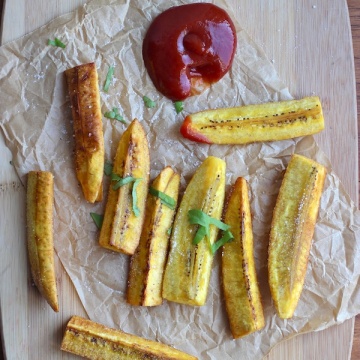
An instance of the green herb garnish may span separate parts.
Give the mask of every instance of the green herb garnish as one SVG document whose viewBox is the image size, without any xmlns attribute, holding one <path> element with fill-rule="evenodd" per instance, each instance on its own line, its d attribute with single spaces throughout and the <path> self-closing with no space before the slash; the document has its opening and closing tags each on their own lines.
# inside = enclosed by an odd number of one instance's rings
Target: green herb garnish
<svg viewBox="0 0 360 360">
<path fill-rule="evenodd" d="M 170 236 L 172 231 L 172 227 L 170 227 L 167 231 L 166 233 L 168 233 L 166 234 Z"/>
<path fill-rule="evenodd" d="M 182 101 L 175 101 L 174 104 L 175 109 L 177 114 L 178 114 L 184 109 L 184 105 Z"/>
<path fill-rule="evenodd" d="M 132 193 L 132 206 L 134 214 L 137 218 L 140 214 L 140 210 L 137 206 L 137 197 L 136 188 L 142 179 L 140 177 L 138 180 L 137 178 L 133 184 Z"/>
<path fill-rule="evenodd" d="M 146 107 L 149 108 L 154 108 L 156 106 L 156 102 L 152 100 L 148 97 L 147 96 L 143 96 L 143 100 L 144 102 Z"/>
<path fill-rule="evenodd" d="M 170 209 L 174 210 L 176 205 L 176 201 L 171 197 L 163 192 L 160 191 L 152 187 L 149 188 L 149 193 L 154 196 L 159 198 L 163 204 L 170 208 Z"/>
<path fill-rule="evenodd" d="M 104 165 L 104 171 L 105 175 L 110 176 L 111 176 L 113 169 L 113 164 L 111 162 L 107 161 L 106 161 Z"/>
<path fill-rule="evenodd" d="M 217 249 L 221 246 L 223 242 L 226 243 L 229 236 L 231 239 L 233 236 L 229 230 L 230 226 L 217 219 L 213 218 L 202 211 L 197 209 L 193 209 L 188 211 L 188 217 L 190 224 L 199 225 L 198 229 L 193 240 L 193 244 L 196 245 L 200 243 L 202 239 L 206 236 L 209 238 L 210 234 L 210 225 L 213 225 L 227 233 L 225 239 L 221 238 L 218 242 L 211 244 L 211 250 L 214 255 Z M 217 243 L 221 242 L 220 244 Z"/>
<path fill-rule="evenodd" d="M 209 225 L 211 224 L 215 226 L 224 231 L 228 230 L 230 227 L 226 224 L 219 220 L 212 217 L 211 217 L 202 211 L 197 209 L 192 209 L 194 210 L 189 210 L 188 215 L 190 224 L 196 224 L 205 227 L 206 231 L 206 235 L 209 236 Z"/>
<path fill-rule="evenodd" d="M 111 180 L 117 182 L 112 186 L 113 190 L 116 190 L 122 186 L 136 181 L 137 179 L 131 176 L 129 176 L 122 178 L 118 175 L 113 173 L 111 175 Z"/>
<path fill-rule="evenodd" d="M 226 230 L 223 234 L 223 236 L 217 241 L 211 245 L 211 250 L 213 254 L 222 246 L 227 243 L 233 241 L 234 237 L 232 233 L 228 230 Z"/>
<path fill-rule="evenodd" d="M 125 184 L 133 183 L 132 192 L 132 206 L 134 214 L 137 218 L 139 216 L 140 212 L 139 208 L 137 206 L 137 199 L 136 188 L 141 180 L 143 179 L 139 178 L 135 178 L 131 176 L 128 176 L 124 178 L 122 178 L 118 175 L 113 173 L 111 175 L 111 180 L 116 182 L 111 189 L 116 190 L 122 186 L 127 185 Z"/>
<path fill-rule="evenodd" d="M 104 216 L 103 215 L 91 212 L 90 215 L 92 218 L 98 229 L 100 230 L 102 226 Z"/>
<path fill-rule="evenodd" d="M 65 48 L 67 46 L 57 38 L 56 39 L 56 36 L 54 40 L 50 40 L 49 38 L 48 42 L 48 46 L 49 45 L 57 47 Z"/>
<path fill-rule="evenodd" d="M 119 114 L 119 109 L 117 108 L 113 108 L 112 111 L 105 112 L 104 116 L 107 118 L 112 119 L 114 119 L 123 123 L 126 124 L 126 122 L 123 117 Z"/>
<path fill-rule="evenodd" d="M 199 226 L 198 230 L 197 231 L 193 240 L 193 244 L 195 245 L 199 244 L 202 239 L 207 235 L 207 228 L 203 226 Z"/>
<path fill-rule="evenodd" d="M 114 67 L 110 66 L 107 73 L 105 82 L 103 88 L 104 91 L 107 92 L 108 92 L 110 86 L 114 73 Z"/>
</svg>

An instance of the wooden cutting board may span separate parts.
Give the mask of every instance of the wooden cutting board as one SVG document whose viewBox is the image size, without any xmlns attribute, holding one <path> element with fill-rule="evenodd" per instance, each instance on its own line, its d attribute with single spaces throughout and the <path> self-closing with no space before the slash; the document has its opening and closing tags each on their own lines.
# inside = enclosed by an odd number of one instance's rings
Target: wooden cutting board
<svg viewBox="0 0 360 360">
<path fill-rule="evenodd" d="M 316 94 L 322 98 L 326 120 L 326 130 L 316 137 L 320 146 L 330 158 L 334 168 L 352 198 L 358 204 L 357 114 L 356 109 L 355 80 L 351 36 L 347 5 L 345 0 L 267 0 L 244 0 L 240 2 L 229 0 L 241 25 L 264 50 L 295 97 Z M 11 156 L 0 133 L 0 267 L 2 277 L 0 284 L 0 300 L 1 322 L 5 353 L 8 359 L 74 359 L 78 357 L 62 353 L 59 348 L 65 324 L 72 314 L 86 315 L 72 284 L 57 258 L 57 263 L 61 310 L 60 314 L 54 314 L 31 284 L 28 268 L 25 244 L 25 192 L 10 163 Z M 271 360 L 308 359 L 321 359 L 334 360 L 350 358 L 353 332 L 353 319 L 321 332 L 297 336 L 276 346 L 266 358 Z M 3 30 L 1 40 L 3 44 L 24 35 L 58 16 L 73 10 L 85 2 L 81 0 L 7 0 L 4 7 Z"/>
</svg>

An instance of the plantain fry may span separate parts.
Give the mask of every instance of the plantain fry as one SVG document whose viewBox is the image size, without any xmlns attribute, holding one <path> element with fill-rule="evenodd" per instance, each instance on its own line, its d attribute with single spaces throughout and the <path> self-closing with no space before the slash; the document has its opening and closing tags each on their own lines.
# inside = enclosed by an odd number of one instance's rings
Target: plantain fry
<svg viewBox="0 0 360 360">
<path fill-rule="evenodd" d="M 176 214 L 170 241 L 170 249 L 164 275 L 163 288 L 163 297 L 168 300 L 191 305 L 203 305 L 206 301 L 207 294 L 210 277 L 213 258 L 211 247 L 215 240 L 219 229 L 215 225 L 210 225 L 210 235 L 194 246 L 193 242 L 198 226 L 189 223 L 188 216 L 188 210 L 199 209 L 213 218 L 220 219 L 223 207 L 225 187 L 225 169 L 226 165 L 224 161 L 218 158 L 209 156 L 196 171 L 187 187 Z"/>
<path fill-rule="evenodd" d="M 323 166 L 308 158 L 294 154 L 291 159 L 286 170 L 275 207 L 271 226 L 268 264 L 270 289 L 279 317 L 284 319 L 292 317 L 298 303 L 302 290 L 305 278 L 310 250 L 322 191 L 326 172 Z"/>
<path fill-rule="evenodd" d="M 104 247 L 111 250 L 131 255 L 134 253 L 139 243 L 145 212 L 145 206 L 148 189 L 150 164 L 148 143 L 145 132 L 139 121 L 134 119 L 120 139 L 115 158 L 113 168 L 113 174 L 117 178 L 119 183 L 126 178 L 132 180 L 121 186 L 117 187 L 116 183 L 110 186 L 103 222 L 100 233 L 99 244 Z"/>
<path fill-rule="evenodd" d="M 159 360 L 196 360 L 197 358 L 158 342 L 149 340 L 114 329 L 106 327 L 100 324 L 77 316 L 73 316 L 68 323 L 64 335 L 61 346 L 61 350 L 85 357 L 94 360 L 142 360 L 146 359 Z"/>
<path fill-rule="evenodd" d="M 185 119 L 180 131 L 184 137 L 197 142 L 221 144 L 244 144 L 261 141 L 274 141 L 288 139 L 317 133 L 324 129 L 324 121 L 321 104 L 318 97 L 313 96 L 297 100 L 267 103 L 255 105 L 250 105 L 239 107 L 208 110 L 188 115 Z"/>
<path fill-rule="evenodd" d="M 94 63 L 89 63 L 72 68 L 65 71 L 71 101 L 75 144 L 75 166 L 76 174 L 82 188 L 85 199 L 91 203 L 102 200 L 102 187 L 104 163 L 104 144 L 102 124 L 102 119 L 97 71 Z"/>
<path fill-rule="evenodd" d="M 159 198 L 149 193 L 148 195 L 145 214 L 145 220 L 141 236 L 139 245 L 131 259 L 128 278 L 127 297 L 127 302 L 133 305 L 151 306 L 160 305 L 162 302 L 162 286 L 163 276 L 168 247 L 169 237 L 168 231 L 171 227 L 176 207 L 172 208 Z M 180 176 L 171 169 L 171 167 L 166 167 L 153 182 L 152 188 L 171 197 L 176 203 L 178 196 L 180 180 Z"/>
<path fill-rule="evenodd" d="M 53 191 L 53 177 L 52 173 L 43 171 L 32 171 L 28 173 L 27 182 L 27 241 L 29 261 L 33 280 L 40 292 L 55 312 L 59 311 L 54 258 L 53 229 L 53 204 L 54 200 Z"/>
<path fill-rule="evenodd" d="M 257 281 L 253 250 L 253 238 L 251 217 L 247 183 L 244 178 L 238 178 L 232 188 L 228 198 L 224 218 L 225 223 L 229 225 L 232 233 L 234 236 L 234 241 L 224 244 L 222 254 L 222 280 L 224 292 L 226 308 L 230 324 L 231 331 L 234 338 L 242 337 L 259 330 L 265 325 L 260 293 Z"/>
</svg>

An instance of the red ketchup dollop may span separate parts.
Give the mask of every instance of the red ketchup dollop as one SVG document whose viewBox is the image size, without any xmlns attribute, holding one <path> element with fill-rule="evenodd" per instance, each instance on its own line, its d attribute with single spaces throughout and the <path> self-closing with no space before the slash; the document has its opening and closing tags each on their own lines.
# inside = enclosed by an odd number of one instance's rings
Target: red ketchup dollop
<svg viewBox="0 0 360 360">
<path fill-rule="evenodd" d="M 159 15 L 151 24 L 144 39 L 142 52 L 146 68 L 156 88 L 164 95 L 174 101 L 182 100 L 190 96 L 198 94 L 209 86 L 222 78 L 230 68 L 236 48 L 236 32 L 233 22 L 224 10 L 210 3 L 195 3 L 170 8 Z"/>
</svg>

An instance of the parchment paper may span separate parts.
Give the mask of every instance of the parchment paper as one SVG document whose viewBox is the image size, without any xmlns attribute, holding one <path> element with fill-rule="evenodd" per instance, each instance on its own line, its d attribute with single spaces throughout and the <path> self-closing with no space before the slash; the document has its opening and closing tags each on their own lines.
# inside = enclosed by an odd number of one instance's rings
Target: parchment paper
<svg viewBox="0 0 360 360">
<path fill-rule="evenodd" d="M 238 28 L 238 50 L 230 73 L 203 94 L 185 101 L 185 110 L 177 116 L 173 104 L 156 91 L 145 70 L 141 55 L 142 38 L 152 19 L 160 12 L 173 5 L 183 4 L 189 1 L 95 0 L 71 14 L 59 18 L 39 30 L 0 49 L 0 77 L 1 85 L 0 102 L 3 116 L 0 125 L 13 156 L 13 162 L 21 179 L 25 184 L 27 171 L 38 169 L 53 171 L 55 178 L 55 245 L 57 253 L 73 282 L 90 319 L 151 339 L 158 340 L 195 355 L 202 359 L 260 359 L 278 342 L 285 338 L 303 332 L 319 330 L 353 317 L 360 312 L 360 289 L 359 285 L 360 265 L 360 214 L 344 190 L 337 176 L 332 172 L 330 164 L 311 136 L 280 142 L 258 143 L 245 146 L 212 146 L 194 143 L 182 138 L 178 131 L 183 118 L 188 113 L 203 109 L 289 99 L 291 95 L 264 54 L 242 29 Z M 73 144 L 70 104 L 63 72 L 68 68 L 91 61 L 96 62 L 102 87 L 109 65 L 115 66 L 115 75 L 108 94 L 101 92 L 102 112 L 117 106 L 128 123 L 135 117 L 139 119 L 146 130 L 151 149 L 151 179 L 165 166 L 170 165 L 182 175 L 182 190 L 198 165 L 210 154 L 227 160 L 227 185 L 232 184 L 238 176 L 243 176 L 250 182 L 256 263 L 267 325 L 263 330 L 239 340 L 232 339 L 225 313 L 219 278 L 219 253 L 215 258 L 207 304 L 200 308 L 165 302 L 161 307 L 141 308 L 127 305 L 124 298 L 126 288 L 129 257 L 102 249 L 97 245 L 98 231 L 90 217 L 89 212 L 103 213 L 105 201 L 96 205 L 86 204 L 76 179 L 72 154 Z M 271 300 L 267 280 L 267 252 L 269 227 L 273 209 L 283 173 L 290 157 L 294 152 L 308 156 L 325 165 L 328 171 L 303 293 L 293 319 L 285 321 L 278 318 Z M 112 161 L 120 136 L 127 126 L 104 117 L 103 121 L 106 149 L 106 159 Z M 47 46 L 47 40 L 56 37 L 67 44 L 66 49 Z M 147 109 L 142 101 L 143 94 L 157 101 L 156 109 Z M 216 1 L 216 4 L 231 12 L 224 1 Z"/>
</svg>

